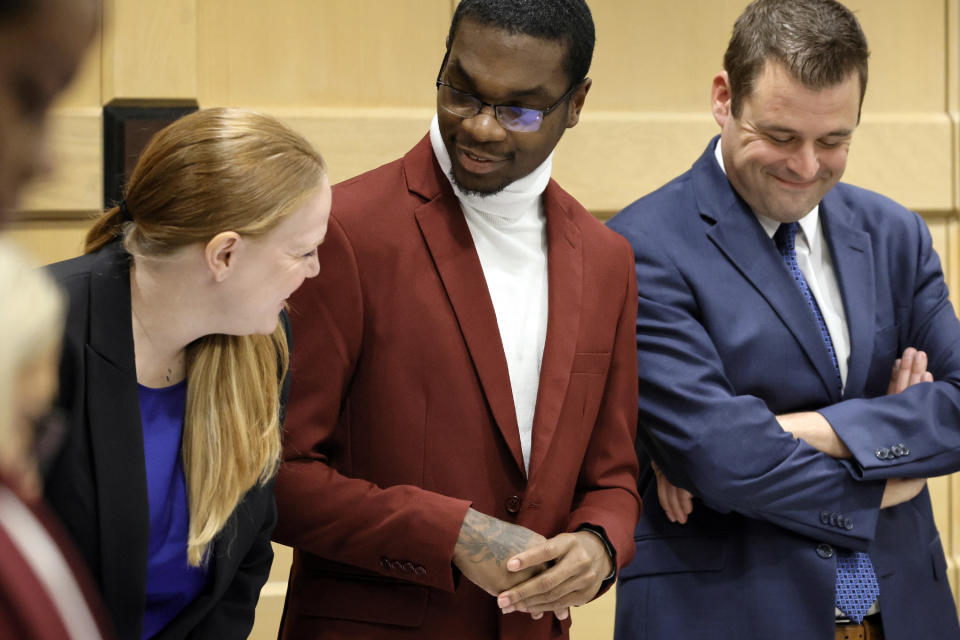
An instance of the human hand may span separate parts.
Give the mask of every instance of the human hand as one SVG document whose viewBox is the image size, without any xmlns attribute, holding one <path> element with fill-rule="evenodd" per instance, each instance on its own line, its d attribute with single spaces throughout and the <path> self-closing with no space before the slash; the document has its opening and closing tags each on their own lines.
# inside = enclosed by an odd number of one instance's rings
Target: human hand
<svg viewBox="0 0 960 640">
<path fill-rule="evenodd" d="M 530 578 L 546 567 L 532 565 L 527 569 L 519 571 L 507 570 L 507 561 L 519 553 L 542 544 L 546 538 L 522 526 L 514 525 L 481 513 L 471 508 L 465 516 L 454 551 L 453 562 L 466 578 L 494 597 L 507 589 Z"/>
<path fill-rule="evenodd" d="M 846 445 L 838 436 L 828 421 L 818 412 L 799 412 L 795 413 L 777 415 L 776 418 L 783 430 L 792 434 L 795 438 L 804 440 L 809 445 L 822 452 L 839 459 L 852 457 L 852 454 Z"/>
<path fill-rule="evenodd" d="M 894 362 L 891 372 L 891 376 L 887 391 L 887 395 L 899 393 L 912 386 L 921 382 L 933 382 L 933 375 L 927 370 L 928 358 L 925 352 L 908 346 L 903 353 L 902 357 Z M 881 509 L 890 507 L 911 500 L 921 492 L 927 482 L 925 478 L 892 478 L 887 480 L 882 498 Z"/>
<path fill-rule="evenodd" d="M 686 490 L 673 485 L 665 476 L 655 462 L 650 462 L 656 478 L 659 503 L 670 521 L 685 524 L 688 516 L 692 511 L 693 507 L 692 500 L 692 494 Z"/>
<path fill-rule="evenodd" d="M 886 480 L 880 508 L 883 509 L 900 504 L 913 499 L 922 491 L 926 483 L 926 478 L 891 478 Z"/>
<path fill-rule="evenodd" d="M 580 531 L 572 533 L 562 533 L 533 548 L 511 558 L 507 564 L 508 570 L 520 572 L 536 567 L 552 563 L 548 569 L 500 594 L 497 601 L 503 614 L 519 611 L 531 614 L 534 619 L 539 619 L 545 613 L 553 612 L 557 618 L 563 620 L 569 615 L 569 606 L 581 606 L 595 597 L 603 581 L 613 570 L 612 561 L 600 537 L 589 531 Z"/>
<path fill-rule="evenodd" d="M 921 382 L 934 382 L 933 374 L 927 371 L 928 361 L 927 354 L 923 351 L 917 350 L 912 347 L 907 347 L 903 353 L 902 357 L 895 361 L 892 370 L 887 392 L 888 395 L 899 393 L 912 386 Z"/>
</svg>

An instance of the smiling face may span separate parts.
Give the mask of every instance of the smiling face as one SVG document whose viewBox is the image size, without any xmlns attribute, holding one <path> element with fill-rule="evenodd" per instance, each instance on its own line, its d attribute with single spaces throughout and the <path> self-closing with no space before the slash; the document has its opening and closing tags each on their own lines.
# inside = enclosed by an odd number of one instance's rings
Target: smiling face
<svg viewBox="0 0 960 640">
<path fill-rule="evenodd" d="M 733 117 L 730 107 L 730 87 L 724 71 L 714 79 L 712 97 L 713 115 L 721 127 L 722 153 L 728 180 L 755 212 L 781 222 L 795 222 L 811 211 L 843 176 L 853 132 L 858 124 L 861 90 L 859 78 L 855 72 L 836 85 L 820 90 L 809 89 L 797 80 L 780 64 L 767 62 L 755 80 L 751 94 L 744 98 L 739 117 Z"/>
<path fill-rule="evenodd" d="M 331 207 L 331 192 L 328 180 L 325 176 L 320 190 L 294 212 L 286 216 L 270 231 L 259 237 L 244 237 L 234 253 L 234 271 L 227 280 L 229 307 L 221 309 L 225 326 L 218 332 L 236 335 L 269 334 L 276 328 L 279 315 L 287 300 L 306 278 L 316 277 L 320 269 L 316 249 L 325 236 Z"/>
<path fill-rule="evenodd" d="M 56 96 L 69 82 L 83 53 L 92 40 L 97 28 L 97 5 L 91 0 L 36 0 L 35 5 L 12 19 L 0 22 L 0 224 L 15 206 L 19 191 L 30 179 L 46 170 L 48 162 L 45 139 L 48 109 Z"/>
<path fill-rule="evenodd" d="M 558 100 L 570 87 L 571 81 L 563 67 L 566 48 L 562 42 L 512 33 L 466 19 L 461 22 L 449 47 L 448 61 L 441 75 L 442 81 L 489 104 L 516 105 L 544 110 Z M 514 132 L 505 130 L 498 122 L 492 108 L 487 105 L 473 118 L 461 118 L 438 106 L 438 123 L 443 140 L 452 162 L 452 172 L 457 183 L 464 191 L 488 194 L 496 193 L 515 181 L 528 175 L 546 159 L 557 144 L 565 129 L 576 124 L 590 84 L 588 79 L 567 100 L 546 116 L 537 132 Z"/>
</svg>

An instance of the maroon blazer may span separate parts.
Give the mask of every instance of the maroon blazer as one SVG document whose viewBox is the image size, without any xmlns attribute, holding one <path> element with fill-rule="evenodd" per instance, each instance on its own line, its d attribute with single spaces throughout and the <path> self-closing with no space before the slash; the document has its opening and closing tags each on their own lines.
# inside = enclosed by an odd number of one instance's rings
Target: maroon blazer
<svg viewBox="0 0 960 640">
<path fill-rule="evenodd" d="M 565 638 L 568 625 L 548 616 L 537 622 L 525 614 L 501 615 L 493 598 L 459 575 L 450 560 L 467 507 L 550 536 L 588 524 L 602 528 L 615 550 L 620 567 L 634 555 L 633 529 L 639 514 L 634 447 L 637 404 L 635 329 L 637 301 L 632 251 L 623 239 L 609 231 L 552 180 L 544 193 L 548 241 L 549 315 L 533 429 L 530 474 L 525 473 L 506 360 L 481 265 L 457 198 L 436 162 L 427 136 L 406 157 L 335 186 L 328 235 L 320 249 L 321 276 L 307 282 L 290 301 L 294 344 L 283 462 L 276 485 L 279 520 L 273 539 L 296 548 L 281 633 L 283 638 Z"/>
<path fill-rule="evenodd" d="M 0 576 L 0 638 L 40 640 L 106 640 L 114 637 L 95 588 L 76 552 L 59 524 L 43 504 L 25 499 L 15 485 L 0 475 Z M 58 581 L 60 588 L 74 595 L 79 606 L 85 606 L 97 628 L 97 636 L 78 635 L 77 625 L 68 617 L 70 612 L 60 609 L 43 581 L 37 574 L 36 563 L 49 561 L 40 551 L 32 537 L 33 526 L 40 526 L 54 545 L 76 582 L 72 586 L 66 581 Z M 23 544 L 30 552 L 23 554 Z"/>
</svg>

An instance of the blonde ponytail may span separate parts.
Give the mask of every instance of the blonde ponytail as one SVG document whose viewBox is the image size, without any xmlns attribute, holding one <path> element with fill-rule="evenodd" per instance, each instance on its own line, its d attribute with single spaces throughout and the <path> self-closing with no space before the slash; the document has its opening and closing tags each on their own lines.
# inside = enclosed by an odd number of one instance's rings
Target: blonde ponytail
<svg viewBox="0 0 960 640">
<path fill-rule="evenodd" d="M 183 458 L 191 516 L 188 540 L 188 562 L 195 567 L 202 563 L 212 541 L 223 527 L 243 495 L 257 483 L 266 483 L 276 472 L 280 455 L 279 392 L 281 375 L 286 372 L 289 359 L 286 337 L 282 324 L 271 335 L 237 336 L 213 335 L 202 338 L 189 347 L 187 357 L 188 390 L 183 445 Z"/>
<path fill-rule="evenodd" d="M 200 111 L 180 119 L 156 134 L 142 153 L 125 190 L 125 208 L 115 207 L 102 214 L 86 237 L 86 251 L 92 253 L 119 237 L 135 261 L 138 256 L 162 256 L 192 243 L 206 243 L 218 233 L 229 229 L 248 236 L 263 235 L 321 190 L 326 171 L 322 158 L 306 140 L 272 117 L 246 110 L 217 108 Z M 187 395 L 182 450 L 189 508 L 188 562 L 194 566 L 202 564 L 216 535 L 221 531 L 244 494 L 258 483 L 265 483 L 275 474 L 280 457 L 279 380 L 286 373 L 289 357 L 284 328 L 280 324 L 271 336 L 208 335 L 187 347 Z"/>
</svg>

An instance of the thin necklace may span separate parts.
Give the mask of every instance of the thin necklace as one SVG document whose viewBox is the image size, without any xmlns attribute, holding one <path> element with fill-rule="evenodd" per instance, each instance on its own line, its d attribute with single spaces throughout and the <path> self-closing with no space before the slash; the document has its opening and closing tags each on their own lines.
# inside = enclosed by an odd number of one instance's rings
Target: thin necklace
<svg viewBox="0 0 960 640">
<path fill-rule="evenodd" d="M 141 319 L 140 318 L 133 300 L 133 296 L 131 293 L 131 310 L 135 321 L 141 332 L 153 348 L 154 342 Z M 163 376 L 166 384 L 170 384 L 174 375 L 173 368 L 168 366 Z M 185 351 L 181 350 L 176 357 L 176 361 L 173 365 L 180 367 L 182 364 Z M 139 288 L 137 287 L 133 269 L 131 269 L 131 282 L 134 288 L 139 292 Z"/>
</svg>

